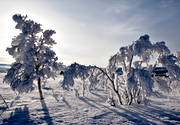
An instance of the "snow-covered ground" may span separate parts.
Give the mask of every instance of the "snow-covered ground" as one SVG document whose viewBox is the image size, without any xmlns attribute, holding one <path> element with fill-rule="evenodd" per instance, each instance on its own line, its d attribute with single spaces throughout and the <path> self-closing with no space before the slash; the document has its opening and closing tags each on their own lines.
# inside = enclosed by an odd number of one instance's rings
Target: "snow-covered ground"
<svg viewBox="0 0 180 125">
<path fill-rule="evenodd" d="M 2 81 L 5 74 L 0 72 L 0 93 L 5 99 L 9 105 L 9 109 L 6 109 L 4 104 L 2 100 L 0 100 L 0 124 L 18 125 L 22 125 L 24 124 L 28 125 L 37 124 L 73 124 L 83 125 L 88 124 L 100 124 L 98 125 L 107 124 L 122 124 L 126 125 L 137 124 L 146 124 L 144 125 L 153 124 L 163 125 L 170 124 L 180 124 L 180 95 L 172 96 L 170 95 L 159 98 L 150 98 L 146 105 L 142 104 L 138 105 L 133 103 L 131 106 L 120 106 L 114 107 L 110 106 L 105 102 L 108 96 L 108 92 L 103 90 L 97 90 L 87 94 L 83 98 L 81 93 L 79 98 L 76 97 L 74 92 L 70 91 L 65 91 L 60 88 L 59 82 L 61 78 L 59 77 L 55 80 L 48 80 L 43 92 L 45 99 L 42 101 L 39 100 L 39 94 L 37 89 L 30 93 L 24 94 L 18 96 L 10 89 L 9 85 L 3 83 Z"/>
</svg>

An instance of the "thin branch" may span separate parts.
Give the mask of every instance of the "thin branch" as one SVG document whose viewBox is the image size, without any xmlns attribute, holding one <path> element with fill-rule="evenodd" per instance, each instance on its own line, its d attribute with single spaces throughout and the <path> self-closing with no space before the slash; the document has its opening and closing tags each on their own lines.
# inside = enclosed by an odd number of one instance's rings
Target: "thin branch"
<svg viewBox="0 0 180 125">
<path fill-rule="evenodd" d="M 123 61 L 124 69 L 127 73 L 127 67 L 124 59 Z"/>
<path fill-rule="evenodd" d="M 105 74 L 112 84 L 113 89 L 114 91 L 117 95 L 119 99 L 119 103 L 122 105 L 121 97 L 119 93 L 118 89 L 115 88 L 114 82 L 107 73 L 108 72 L 106 72 L 102 69 L 96 66 L 93 66 L 98 69 L 103 73 Z"/>
<path fill-rule="evenodd" d="M 93 66 L 98 69 L 107 76 L 107 77 L 110 81 L 110 82 L 114 84 L 114 82 L 107 73 L 108 72 L 106 72 L 102 69 L 96 66 Z"/>
<path fill-rule="evenodd" d="M 134 56 L 132 54 L 129 64 L 129 70 L 128 68 L 129 72 L 130 72 L 133 59 Z"/>
<path fill-rule="evenodd" d="M 0 95 L 0 96 L 8 109 L 9 109 L 9 105 L 8 107 L 7 103 L 1 94 Z"/>
</svg>

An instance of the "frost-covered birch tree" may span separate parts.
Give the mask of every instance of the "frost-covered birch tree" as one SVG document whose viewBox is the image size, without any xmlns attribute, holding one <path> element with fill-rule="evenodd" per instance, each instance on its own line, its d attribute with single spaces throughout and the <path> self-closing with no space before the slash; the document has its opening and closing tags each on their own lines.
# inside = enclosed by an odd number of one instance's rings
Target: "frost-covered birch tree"
<svg viewBox="0 0 180 125">
<path fill-rule="evenodd" d="M 150 56 L 152 52 L 152 47 L 153 47 L 150 41 L 149 40 L 149 36 L 147 35 L 143 35 L 145 36 L 141 36 L 138 40 L 134 41 L 131 45 L 127 46 L 121 47 L 117 53 L 109 59 L 109 64 L 107 70 L 111 77 L 115 74 L 116 69 L 117 69 L 122 66 L 123 74 L 119 76 L 117 76 L 114 80 L 114 85 L 112 85 L 117 87 L 112 87 L 114 92 L 117 93 L 119 102 L 123 103 L 123 102 L 130 105 L 131 104 L 133 99 L 138 103 L 140 102 L 139 98 L 141 89 L 144 90 L 144 94 L 147 95 L 151 93 L 153 84 L 153 79 L 152 81 L 151 75 L 147 70 L 142 67 L 142 65 L 146 65 L 146 67 L 150 59 Z"/>
<path fill-rule="evenodd" d="M 123 74 L 118 76 L 114 79 L 114 83 L 112 87 L 114 92 L 118 94 L 115 94 L 121 97 L 120 99 L 118 96 L 119 102 L 124 102 L 128 104 L 131 104 L 133 100 L 138 103 L 145 97 L 152 95 L 154 86 L 156 83 L 159 87 L 159 89 L 161 89 L 169 91 L 170 88 L 168 84 L 173 81 L 178 81 L 180 77 L 180 68 L 177 64 L 177 57 L 179 56 L 176 57 L 172 54 L 166 45 L 165 42 L 158 42 L 152 43 L 149 38 L 149 35 L 143 35 L 145 36 L 141 36 L 138 40 L 132 42 L 132 44 L 128 46 L 121 47 L 118 52 L 109 59 L 109 64 L 107 69 L 109 76 L 113 79 L 116 70 L 120 67 L 122 67 L 124 73 Z M 152 77 L 152 72 L 157 66 L 167 68 L 169 77 Z M 155 55 L 158 57 L 153 57 Z"/>
<path fill-rule="evenodd" d="M 35 85 L 35 83 L 37 84 L 40 96 L 40 99 L 43 99 L 42 88 L 41 90 L 42 79 L 47 79 L 51 77 L 54 78 L 56 77 L 56 70 L 57 72 L 59 66 L 57 62 L 58 58 L 57 58 L 55 53 L 52 49 L 52 46 L 57 43 L 50 37 L 56 32 L 53 30 L 44 30 L 41 28 L 41 24 L 39 24 L 33 21 L 34 20 L 27 19 L 27 16 L 23 16 L 19 14 L 14 14 L 13 19 L 16 23 L 16 24 L 15 28 L 21 31 L 20 34 L 12 39 L 11 47 L 7 48 L 7 52 L 15 59 L 15 61 L 11 66 L 6 75 L 4 78 L 4 82 L 8 83 L 11 86 L 12 90 L 17 91 L 20 93 L 27 92 L 29 92 L 34 89 Z"/>
</svg>

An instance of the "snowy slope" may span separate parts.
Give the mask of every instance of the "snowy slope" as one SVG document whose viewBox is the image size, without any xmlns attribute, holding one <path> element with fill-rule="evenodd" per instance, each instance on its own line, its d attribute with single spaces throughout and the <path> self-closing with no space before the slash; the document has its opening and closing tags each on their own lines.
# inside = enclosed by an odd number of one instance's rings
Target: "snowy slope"
<svg viewBox="0 0 180 125">
<path fill-rule="evenodd" d="M 55 80 L 48 80 L 43 92 L 45 98 L 44 102 L 39 100 L 39 95 L 37 89 L 31 93 L 25 94 L 18 96 L 12 91 L 8 85 L 2 83 L 3 78 L 5 74 L 0 72 L 0 94 L 5 98 L 9 105 L 9 109 L 6 109 L 4 104 L 2 100 L 0 100 L 0 111 L 1 115 L 0 120 L 0 124 L 20 125 L 24 124 L 28 125 L 37 124 L 58 124 L 76 124 L 80 125 L 89 124 L 122 124 L 126 125 L 137 124 L 156 124 L 160 125 L 173 124 L 180 124 L 180 96 L 172 96 L 157 98 L 151 98 L 147 105 L 142 104 L 138 105 L 134 104 L 130 106 L 126 106 L 112 107 L 107 104 L 106 101 L 109 92 L 102 90 L 97 90 L 87 94 L 83 98 L 81 93 L 79 98 L 75 97 L 74 92 L 68 92 L 61 89 L 58 82 L 61 78 L 59 77 Z"/>
</svg>

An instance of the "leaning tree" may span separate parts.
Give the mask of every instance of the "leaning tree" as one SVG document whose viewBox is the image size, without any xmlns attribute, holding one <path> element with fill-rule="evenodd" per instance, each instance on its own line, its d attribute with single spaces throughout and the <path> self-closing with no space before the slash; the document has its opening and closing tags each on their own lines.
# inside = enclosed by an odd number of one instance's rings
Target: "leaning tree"
<svg viewBox="0 0 180 125">
<path fill-rule="evenodd" d="M 59 65 L 57 62 L 58 58 L 57 58 L 55 53 L 52 49 L 52 46 L 57 43 L 50 37 L 56 32 L 53 30 L 44 30 L 41 28 L 41 24 L 39 24 L 33 21 L 34 20 L 27 19 L 27 16 L 23 16 L 19 14 L 15 14 L 12 19 L 17 23 L 15 27 L 15 28 L 21 30 L 20 34 L 12 39 L 11 47 L 7 48 L 7 52 L 15 59 L 15 61 L 11 66 L 6 75 L 4 78 L 4 82 L 8 83 L 11 86 L 12 90 L 17 91 L 20 93 L 27 92 L 29 92 L 34 89 L 35 82 L 38 86 L 39 93 L 40 95 L 40 99 L 44 99 L 42 92 L 41 86 L 42 82 L 43 79 L 47 79 L 51 77 L 54 78 L 56 77 L 56 72 L 58 69 Z"/>
</svg>

